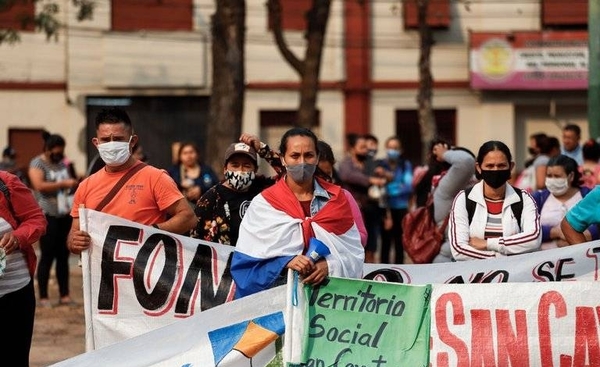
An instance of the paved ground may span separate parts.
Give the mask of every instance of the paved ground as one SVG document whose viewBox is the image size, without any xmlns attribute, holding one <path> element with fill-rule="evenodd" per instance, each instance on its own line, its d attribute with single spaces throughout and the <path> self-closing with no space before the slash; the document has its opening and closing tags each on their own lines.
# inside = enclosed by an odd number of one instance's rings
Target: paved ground
<svg viewBox="0 0 600 367">
<path fill-rule="evenodd" d="M 32 346 L 30 357 L 30 367 L 45 367 L 85 352 L 85 329 L 82 288 L 82 276 L 81 269 L 77 264 L 77 256 L 71 254 L 70 269 L 70 289 L 72 298 L 77 302 L 77 306 L 73 307 L 67 306 L 54 306 L 52 309 L 37 307 Z M 58 287 L 52 274 L 49 287 L 50 299 L 55 305 L 58 301 Z M 36 285 L 36 298 L 37 296 L 37 283 Z"/>
</svg>

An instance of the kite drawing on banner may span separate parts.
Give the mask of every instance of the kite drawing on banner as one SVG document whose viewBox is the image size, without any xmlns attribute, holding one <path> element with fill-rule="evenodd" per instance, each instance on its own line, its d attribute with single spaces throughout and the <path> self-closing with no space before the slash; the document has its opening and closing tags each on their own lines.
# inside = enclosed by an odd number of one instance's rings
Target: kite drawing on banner
<svg viewBox="0 0 600 367">
<path fill-rule="evenodd" d="M 208 336 L 212 346 L 215 366 L 220 367 L 228 367 L 232 366 L 239 367 L 245 366 L 252 367 L 260 367 L 273 366 L 270 362 L 274 360 L 282 344 L 280 339 L 285 331 L 285 325 L 282 311 L 231 325 L 209 332 Z"/>
</svg>

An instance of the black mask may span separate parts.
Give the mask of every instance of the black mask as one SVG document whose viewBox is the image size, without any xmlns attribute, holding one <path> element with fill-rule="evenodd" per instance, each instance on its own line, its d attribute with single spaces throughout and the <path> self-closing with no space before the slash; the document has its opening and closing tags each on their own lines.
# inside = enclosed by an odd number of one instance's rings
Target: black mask
<svg viewBox="0 0 600 367">
<path fill-rule="evenodd" d="M 507 182 L 511 175 L 510 169 L 505 170 L 481 170 L 481 176 L 485 183 L 491 187 L 495 189 L 499 188 Z"/>
<path fill-rule="evenodd" d="M 52 163 L 57 164 L 61 162 L 64 158 L 64 154 L 60 153 L 53 153 L 50 155 L 50 159 Z"/>
<path fill-rule="evenodd" d="M 356 156 L 357 160 L 362 162 L 366 160 L 368 157 L 368 155 L 366 154 L 356 154 Z"/>
<path fill-rule="evenodd" d="M 535 156 L 537 153 L 537 152 L 534 148 L 530 147 L 528 147 L 528 151 L 529 155 Z"/>
</svg>

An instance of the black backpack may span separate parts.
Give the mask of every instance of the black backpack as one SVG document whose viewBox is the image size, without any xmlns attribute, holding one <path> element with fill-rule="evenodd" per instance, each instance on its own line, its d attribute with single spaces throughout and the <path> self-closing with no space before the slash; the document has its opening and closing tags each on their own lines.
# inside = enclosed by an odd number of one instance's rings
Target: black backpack
<svg viewBox="0 0 600 367">
<path fill-rule="evenodd" d="M 515 191 L 518 195 L 520 199 L 518 202 L 511 204 L 511 209 L 518 223 L 520 230 L 521 228 L 521 218 L 523 207 L 523 197 L 522 190 L 518 188 L 513 187 Z M 472 187 L 464 190 L 465 194 L 466 203 L 466 207 L 468 215 L 468 220 L 469 224 L 471 224 L 474 213 L 476 206 L 476 202 L 468 198 L 468 196 L 472 189 Z"/>
</svg>

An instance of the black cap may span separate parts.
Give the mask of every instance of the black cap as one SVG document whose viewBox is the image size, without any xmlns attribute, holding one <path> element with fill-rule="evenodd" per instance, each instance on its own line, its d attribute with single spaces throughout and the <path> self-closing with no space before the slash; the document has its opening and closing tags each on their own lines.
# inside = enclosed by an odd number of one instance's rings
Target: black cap
<svg viewBox="0 0 600 367">
<path fill-rule="evenodd" d="M 251 158 L 257 164 L 257 152 L 253 147 L 241 142 L 237 143 L 232 143 L 227 149 L 225 153 L 225 158 L 224 163 L 226 164 L 230 157 L 236 154 L 243 154 Z"/>
</svg>

